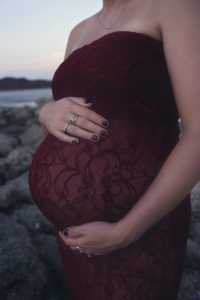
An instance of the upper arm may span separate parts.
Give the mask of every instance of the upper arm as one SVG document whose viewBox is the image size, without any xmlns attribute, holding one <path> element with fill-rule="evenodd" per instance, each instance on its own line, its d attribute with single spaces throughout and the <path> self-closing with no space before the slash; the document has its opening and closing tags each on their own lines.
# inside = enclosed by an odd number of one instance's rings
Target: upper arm
<svg viewBox="0 0 200 300">
<path fill-rule="evenodd" d="M 174 93 L 177 106 L 184 130 L 192 129 L 200 129 L 200 0 L 164 0 L 160 2 L 158 11 L 159 11 L 160 22 L 159 23 L 163 38 L 163 42 L 165 57 Z"/>
</svg>

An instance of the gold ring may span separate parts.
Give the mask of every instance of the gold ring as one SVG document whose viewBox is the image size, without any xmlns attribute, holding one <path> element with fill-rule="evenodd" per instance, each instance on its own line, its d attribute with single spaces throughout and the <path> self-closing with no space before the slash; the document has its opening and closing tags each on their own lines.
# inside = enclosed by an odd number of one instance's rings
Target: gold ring
<svg viewBox="0 0 200 300">
<path fill-rule="evenodd" d="M 64 133 L 66 133 L 66 131 L 67 127 L 71 124 L 69 122 L 63 129 Z"/>
<path fill-rule="evenodd" d="M 76 115 L 74 114 L 70 119 L 70 124 L 75 125 L 76 125 L 76 120 L 77 122 L 78 115 Z"/>
<path fill-rule="evenodd" d="M 80 249 L 77 245 L 76 250 L 78 252 L 80 252 Z"/>
<path fill-rule="evenodd" d="M 89 256 L 87 257 L 91 258 L 91 255 L 86 252 L 85 253 Z"/>
</svg>

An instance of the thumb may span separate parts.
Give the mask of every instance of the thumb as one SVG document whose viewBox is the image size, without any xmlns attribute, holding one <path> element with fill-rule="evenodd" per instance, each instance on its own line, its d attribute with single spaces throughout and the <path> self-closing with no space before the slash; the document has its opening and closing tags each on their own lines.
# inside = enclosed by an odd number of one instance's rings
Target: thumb
<svg viewBox="0 0 200 300">
<path fill-rule="evenodd" d="M 86 107 L 87 107 L 87 108 L 92 106 L 92 102 L 89 101 L 91 100 L 88 100 L 82 97 L 67 97 L 69 98 L 73 101 L 81 106 Z"/>
</svg>

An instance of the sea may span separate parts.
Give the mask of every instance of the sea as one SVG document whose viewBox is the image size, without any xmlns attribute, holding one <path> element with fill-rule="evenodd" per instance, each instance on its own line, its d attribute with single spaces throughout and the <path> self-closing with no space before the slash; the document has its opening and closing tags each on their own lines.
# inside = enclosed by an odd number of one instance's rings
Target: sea
<svg viewBox="0 0 200 300">
<path fill-rule="evenodd" d="M 25 105 L 32 107 L 33 107 L 37 106 L 35 100 L 36 100 L 40 98 L 48 98 L 52 97 L 52 92 L 51 88 L 40 88 L 38 89 L 16 90 L 8 91 L 0 91 L 0 107 L 21 107 Z"/>
</svg>

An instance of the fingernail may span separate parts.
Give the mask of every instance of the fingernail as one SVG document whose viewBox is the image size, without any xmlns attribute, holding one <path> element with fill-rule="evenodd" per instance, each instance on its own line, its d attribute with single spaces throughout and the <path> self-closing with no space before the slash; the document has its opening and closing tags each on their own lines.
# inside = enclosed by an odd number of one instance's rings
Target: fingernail
<svg viewBox="0 0 200 300">
<path fill-rule="evenodd" d="M 102 124 L 103 126 L 107 127 L 109 123 L 107 121 L 103 121 Z"/>
<path fill-rule="evenodd" d="M 107 131 L 103 130 L 99 133 L 104 137 L 108 136 L 107 135 Z"/>
<path fill-rule="evenodd" d="M 92 102 L 86 101 L 83 103 L 88 104 Z"/>
<path fill-rule="evenodd" d="M 93 135 L 92 138 L 93 140 L 97 141 L 98 140 L 98 136 L 97 135 Z"/>
<path fill-rule="evenodd" d="M 74 144 L 78 144 L 77 140 L 73 140 L 72 143 Z"/>
<path fill-rule="evenodd" d="M 63 230 L 63 234 L 66 236 L 68 236 L 68 229 L 67 228 Z"/>
</svg>

